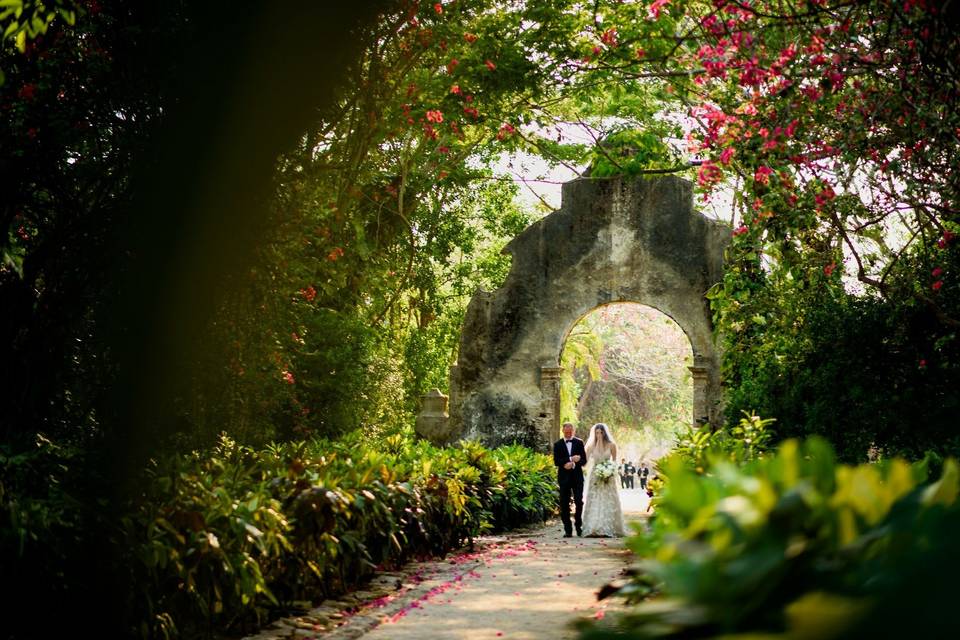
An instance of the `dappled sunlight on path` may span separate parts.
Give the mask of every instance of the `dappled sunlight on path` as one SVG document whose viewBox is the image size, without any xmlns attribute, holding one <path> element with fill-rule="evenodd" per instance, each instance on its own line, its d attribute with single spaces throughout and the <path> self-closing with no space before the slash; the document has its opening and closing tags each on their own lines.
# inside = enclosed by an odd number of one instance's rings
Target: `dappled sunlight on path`
<svg viewBox="0 0 960 640">
<path fill-rule="evenodd" d="M 576 634 L 569 623 L 584 617 L 602 617 L 619 603 L 596 600 L 596 593 L 601 586 L 619 576 L 631 559 L 621 539 L 563 538 L 560 522 L 554 521 L 544 527 L 493 540 L 493 544 L 480 553 L 464 555 L 433 563 L 424 563 L 420 589 L 382 604 L 383 613 L 372 630 L 370 624 L 356 626 L 348 622 L 324 637 L 347 638 L 362 637 L 369 640 L 462 640 L 506 638 L 529 640 L 541 638 L 573 638 Z M 640 489 L 621 491 L 622 507 L 629 522 L 643 519 L 648 500 Z M 359 611 L 357 618 L 377 613 L 368 609 Z"/>
</svg>

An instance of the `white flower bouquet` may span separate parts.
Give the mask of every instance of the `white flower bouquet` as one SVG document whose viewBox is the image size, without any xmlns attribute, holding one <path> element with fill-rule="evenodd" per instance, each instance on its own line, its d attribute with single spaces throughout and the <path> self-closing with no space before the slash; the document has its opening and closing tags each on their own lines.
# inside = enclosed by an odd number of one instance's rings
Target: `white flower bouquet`
<svg viewBox="0 0 960 640">
<path fill-rule="evenodd" d="M 594 473 L 598 479 L 606 481 L 613 477 L 617 472 L 617 466 L 613 460 L 607 459 L 598 463 L 595 468 Z"/>
</svg>

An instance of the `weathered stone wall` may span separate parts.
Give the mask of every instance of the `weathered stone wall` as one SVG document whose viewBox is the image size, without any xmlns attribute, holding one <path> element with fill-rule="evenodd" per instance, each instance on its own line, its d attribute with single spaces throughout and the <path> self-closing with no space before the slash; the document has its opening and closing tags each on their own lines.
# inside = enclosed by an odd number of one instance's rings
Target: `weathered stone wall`
<svg viewBox="0 0 960 640">
<path fill-rule="evenodd" d="M 562 208 L 527 228 L 504 248 L 512 257 L 512 268 L 504 286 L 493 292 L 477 291 L 468 308 L 462 334 L 457 366 L 450 371 L 450 429 L 461 438 L 476 438 L 491 446 L 516 440 L 544 450 L 557 436 L 559 427 L 558 361 L 566 336 L 580 318 L 601 305 L 619 302 L 634 302 L 652 306 L 674 319 L 690 339 L 694 356 L 694 419 L 718 419 L 721 411 L 717 356 L 705 291 L 722 278 L 723 250 L 730 237 L 730 228 L 699 215 L 693 208 L 692 184 L 676 177 L 579 179 L 563 185 Z"/>
</svg>

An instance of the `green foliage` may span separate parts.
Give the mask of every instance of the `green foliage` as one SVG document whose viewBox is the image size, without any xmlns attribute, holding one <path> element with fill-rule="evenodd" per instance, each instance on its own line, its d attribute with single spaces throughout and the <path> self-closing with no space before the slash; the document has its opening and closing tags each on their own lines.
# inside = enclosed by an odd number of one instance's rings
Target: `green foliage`
<svg viewBox="0 0 960 640">
<path fill-rule="evenodd" d="M 83 575 L 64 573 L 72 565 L 61 565 L 76 539 L 91 535 L 108 536 L 125 550 L 115 570 L 126 588 L 129 632 L 144 637 L 177 635 L 262 622 L 286 602 L 333 596 L 360 585 L 377 567 L 394 567 L 410 559 L 446 554 L 483 533 L 541 522 L 555 511 L 555 471 L 550 458 L 517 445 L 490 451 L 472 442 L 444 450 L 415 440 L 408 431 L 368 445 L 357 435 L 336 441 L 316 440 L 273 444 L 260 449 L 243 446 L 224 435 L 212 450 L 168 457 L 152 465 L 143 475 L 141 496 L 116 518 L 120 524 L 100 530 L 80 528 L 82 509 L 60 488 L 76 460 L 46 441 L 33 453 L 0 456 L 0 540 L 6 550 L 0 568 L 6 579 L 30 584 L 54 581 L 64 595 L 83 584 Z"/>
<path fill-rule="evenodd" d="M 618 591 L 634 604 L 657 592 L 658 597 L 631 608 L 621 623 L 621 631 L 595 630 L 584 637 L 751 637 L 758 633 L 777 638 L 845 637 L 902 587 L 912 562 L 937 555 L 957 523 L 960 466 L 949 459 L 938 482 L 923 486 L 928 472 L 923 464 L 911 465 L 900 459 L 852 467 L 836 463 L 831 446 L 821 439 L 787 440 L 775 453 L 739 463 L 724 456 L 709 457 L 708 469 L 700 471 L 680 455 L 660 463 L 668 481 L 657 505 L 651 532 L 634 535 L 628 544 L 643 557 L 631 580 Z"/>
<path fill-rule="evenodd" d="M 723 321 L 730 328 L 723 334 L 725 357 L 723 374 L 727 387 L 728 415 L 736 417 L 743 409 L 779 417 L 773 433 L 780 438 L 822 435 L 834 444 L 840 457 L 847 462 L 865 461 L 872 449 L 884 455 L 920 459 L 928 449 L 947 456 L 960 454 L 955 418 L 960 410 L 960 349 L 955 330 L 944 328 L 925 306 L 876 297 L 851 295 L 836 284 L 799 279 L 788 282 L 774 281 L 772 276 L 760 279 L 753 289 L 736 294 L 740 301 Z M 909 287 L 915 273 L 932 272 L 938 265 L 952 272 L 960 266 L 958 247 L 951 247 L 927 256 L 902 257 L 902 271 L 890 274 L 890 286 Z M 950 314 L 959 308 L 954 297 L 942 303 Z M 749 320 L 756 315 L 765 318 L 763 325 Z"/>
<path fill-rule="evenodd" d="M 743 412 L 743 416 L 734 427 L 713 429 L 706 426 L 696 427 L 688 426 L 678 436 L 672 455 L 678 457 L 700 473 L 704 473 L 713 460 L 722 459 L 738 464 L 758 458 L 768 449 L 772 438 L 768 426 L 777 420 L 770 418 L 765 419 Z"/>
<path fill-rule="evenodd" d="M 12 39 L 20 53 L 25 53 L 29 39 L 33 40 L 46 33 L 51 23 L 58 17 L 70 26 L 76 21 L 77 15 L 81 10 L 75 0 L 4 0 L 0 8 L 0 47 L 6 47 L 7 41 Z M 5 75 L 0 67 L 0 86 L 4 85 Z"/>
<path fill-rule="evenodd" d="M 772 436 L 824 434 L 844 461 L 860 460 L 872 448 L 935 460 L 957 450 L 958 322 L 957 72 L 960 43 L 943 6 L 882 0 L 736 3 L 678 0 L 665 3 L 469 0 L 443 4 L 383 2 L 375 20 L 346 29 L 359 54 L 335 57 L 295 36 L 310 72 L 277 85 L 276 104 L 254 101 L 256 78 L 280 77 L 278 61 L 237 43 L 277 42 L 285 32 L 242 3 L 110 1 L 85 3 L 85 13 L 63 0 L 0 2 L 3 199 L 0 203 L 0 391 L 3 405 L 0 492 L 4 554 L 5 601 L 18 611 L 34 591 L 100 618 L 89 606 L 107 582 L 152 585 L 148 594 L 131 587 L 143 631 L 172 632 L 174 621 L 237 621 L 315 586 L 340 590 L 373 563 L 399 561 L 403 549 L 440 553 L 466 537 L 547 510 L 546 469 L 522 452 L 409 450 L 387 436 L 408 426 L 420 392 L 444 384 L 468 296 L 502 282 L 510 263 L 499 251 L 530 219 L 513 201 L 517 189 L 490 170 L 504 152 L 531 151 L 553 164 L 591 165 L 594 177 L 673 169 L 675 145 L 687 132 L 700 159 L 699 184 L 706 192 L 728 179 L 734 190 L 733 237 L 722 283 L 709 294 L 726 355 L 723 374 L 734 420 L 742 409 L 779 417 Z M 749 421 L 717 433 L 697 432 L 684 445 L 708 488 L 772 520 L 775 513 L 715 479 L 714 466 L 748 490 L 777 472 L 763 453 L 767 424 Z M 98 474 L 126 457 L 97 457 L 106 442 L 162 460 L 144 481 L 142 502 L 129 512 L 104 514 L 105 500 L 123 491 Z M 366 435 L 343 442 L 250 449 L 224 440 L 209 459 L 171 455 L 213 442 L 223 428 L 243 444 L 343 434 L 361 426 Z M 216 181 L 221 171 L 271 183 L 259 226 L 234 225 L 242 180 Z M 828 531 L 836 493 L 784 482 L 768 490 L 779 502 L 800 501 Z M 230 124 L 253 112 L 258 132 L 276 133 L 289 124 L 275 104 L 296 105 L 313 120 L 260 146 Z M 875 567 L 869 528 L 862 545 L 834 556 L 826 535 L 827 565 Z M 142 216 L 150 177 L 183 200 Z M 601 141 L 596 149 L 554 139 L 554 132 L 576 122 Z M 218 248 L 259 228 L 251 260 Z M 115 391 L 132 378 L 154 392 L 143 406 Z M 894 504 L 910 526 L 935 511 L 900 498 Z M 748 573 L 728 555 L 708 555 L 706 568 Z M 925 522 L 916 529 L 934 549 L 945 531 Z M 757 565 L 792 569 L 795 556 L 771 560 L 756 552 Z M 156 153 L 167 139 L 194 141 L 170 156 Z M 753 529 L 741 522 L 733 530 L 753 555 Z M 721 515 L 696 500 L 692 507 L 714 527 Z M 328 101 L 296 88 L 318 87 L 339 86 Z M 696 534 L 723 551 L 718 527 Z M 271 18 L 292 31 L 292 23 L 282 7 Z M 176 438 L 142 445 L 148 435 L 174 433 Z M 771 596 L 770 617 L 791 605 Z M 218 294 L 179 298 L 181 288 Z M 209 42 L 232 45 L 204 56 Z M 124 284 L 131 273 L 152 276 Z"/>
<path fill-rule="evenodd" d="M 676 169 L 682 162 L 677 152 L 664 142 L 662 132 L 657 131 L 628 129 L 611 133 L 596 146 L 592 153 L 592 161 L 590 167 L 590 175 L 594 177 L 606 177 L 614 175 L 622 175 L 631 176 L 641 174 L 652 169 Z"/>
<path fill-rule="evenodd" d="M 560 423 L 570 422 L 576 425 L 579 421 L 578 402 L 583 392 L 583 385 L 576 380 L 575 374 L 582 369 L 585 373 L 586 385 L 601 378 L 599 363 L 603 348 L 602 339 L 589 326 L 579 323 L 566 338 L 560 360 L 561 371 L 560 386 Z"/>
</svg>

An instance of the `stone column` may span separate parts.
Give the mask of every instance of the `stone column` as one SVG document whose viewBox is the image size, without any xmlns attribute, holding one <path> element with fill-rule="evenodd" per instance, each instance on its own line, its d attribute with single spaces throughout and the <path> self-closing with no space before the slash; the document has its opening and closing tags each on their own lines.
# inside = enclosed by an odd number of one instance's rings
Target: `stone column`
<svg viewBox="0 0 960 640">
<path fill-rule="evenodd" d="M 692 375 L 693 379 L 693 427 L 698 428 L 709 422 L 710 418 L 710 410 L 708 397 L 709 377 L 709 369 L 702 360 L 701 358 L 695 358 L 695 365 L 688 367 Z"/>
<path fill-rule="evenodd" d="M 563 368 L 558 366 L 540 366 L 540 390 L 542 397 L 542 402 L 540 414 L 541 438 L 549 446 L 556 437 L 560 429 L 560 378 Z"/>
<path fill-rule="evenodd" d="M 415 421 L 415 430 L 417 434 L 434 444 L 442 446 L 447 444 L 451 441 L 450 422 L 447 407 L 448 398 L 437 389 L 432 389 L 422 397 L 422 408 Z"/>
<path fill-rule="evenodd" d="M 462 416 L 460 391 L 461 387 L 460 370 L 458 364 L 453 364 L 449 369 L 449 388 L 448 411 L 450 416 L 449 423 L 449 427 L 452 432 L 460 433 L 462 430 Z"/>
</svg>

